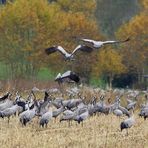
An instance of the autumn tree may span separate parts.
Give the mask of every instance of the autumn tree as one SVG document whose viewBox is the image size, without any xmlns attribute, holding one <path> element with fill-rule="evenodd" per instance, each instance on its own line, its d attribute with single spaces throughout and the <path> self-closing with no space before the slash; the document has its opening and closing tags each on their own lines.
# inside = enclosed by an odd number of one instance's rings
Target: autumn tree
<svg viewBox="0 0 148 148">
<path fill-rule="evenodd" d="M 64 43 L 66 48 L 67 46 L 67 49 L 74 49 L 77 45 L 81 43 L 82 42 L 77 42 L 76 40 L 71 38 L 72 36 L 83 37 L 98 39 L 98 40 L 104 38 L 101 34 L 98 28 L 98 26 L 96 22 L 96 19 L 94 14 L 96 6 L 96 2 L 95 1 L 85 0 L 76 0 L 78 1 L 73 0 L 69 1 L 70 0 L 57 0 L 57 3 L 60 7 L 67 17 L 67 21 L 68 25 L 67 30 L 68 31 L 63 34 L 64 36 Z M 87 81 L 90 79 L 92 68 L 96 59 L 96 58 L 95 54 L 87 54 L 79 52 L 75 57 L 76 60 L 69 64 L 68 67 L 69 68 L 73 69 L 75 72 L 79 73 L 79 75 L 87 79 Z"/>
<path fill-rule="evenodd" d="M 55 34 L 60 30 L 61 30 L 62 23 L 57 23 L 57 21 L 59 21 L 61 17 L 57 16 L 61 13 L 58 13 L 58 8 L 56 8 L 52 6 L 49 8 L 47 1 L 43 0 L 44 1 L 40 1 L 34 0 L 36 1 L 27 0 L 29 1 L 20 0 L 16 0 L 13 4 L 8 4 L 1 10 L 0 15 L 1 24 L 0 25 L 0 35 L 2 38 L 0 39 L 1 53 L 1 58 L 4 62 L 10 66 L 13 75 L 22 76 L 28 73 L 28 75 L 32 75 L 39 66 L 41 61 L 37 60 L 33 60 L 35 59 L 34 55 L 36 54 L 39 55 L 38 50 L 43 48 L 45 43 L 49 40 L 50 34 Z M 49 35 L 47 37 L 47 30 Z M 55 20 L 54 18 L 59 18 Z M 54 29 L 50 30 L 52 29 L 50 28 L 56 28 Z M 55 14 L 54 16 L 52 15 Z"/>
<path fill-rule="evenodd" d="M 58 0 L 55 2 L 50 3 L 46 0 L 38 1 L 40 0 L 26 0 L 28 1 L 20 0 L 16 0 L 12 3 L 7 5 L 0 10 L 0 22 L 1 20 L 0 29 L 0 36 L 3 38 L 0 38 L 0 60 L 6 63 L 11 68 L 12 74 L 12 78 L 17 76 L 18 77 L 35 76 L 40 67 L 46 66 L 55 70 L 60 70 L 64 69 L 71 68 L 73 64 L 67 65 L 63 60 L 59 54 L 54 54 L 50 56 L 45 55 L 44 49 L 50 46 L 56 45 L 60 45 L 70 52 L 74 49 L 78 43 L 73 39 L 73 36 L 78 36 L 82 35 L 93 38 L 102 38 L 99 32 L 94 15 L 95 5 L 95 1 L 86 0 L 84 5 L 82 0 L 76 1 L 62 0 Z M 77 60 L 82 64 L 80 65 L 88 64 L 89 69 L 91 66 L 91 62 L 90 64 L 86 62 L 87 60 L 83 63 L 80 62 L 81 58 Z M 86 71 L 83 68 L 82 71 Z"/>
<path fill-rule="evenodd" d="M 100 39 L 103 38 L 103 37 L 99 31 L 98 28 L 94 14 L 96 4 L 95 1 L 84 0 L 86 1 L 80 0 L 76 1 L 74 0 L 68 1 L 70 0 L 57 0 L 56 2 L 52 3 L 51 4 L 51 5 L 56 6 L 61 10 L 63 17 L 63 23 L 65 23 L 65 28 L 61 34 L 59 32 L 59 36 L 58 40 L 53 43 L 56 45 L 60 45 L 64 47 L 68 52 L 72 52 L 73 49 L 80 43 L 73 38 L 73 37 L 77 36 L 78 37 L 84 37 Z M 48 62 L 51 63 L 50 61 L 56 61 L 51 65 L 54 65 L 54 70 L 58 69 L 58 70 L 62 68 L 66 70 L 68 69 L 73 70 L 78 73 L 83 77 L 89 79 L 91 72 L 92 66 L 95 60 L 95 58 L 94 54 L 90 55 L 80 53 L 75 56 L 76 60 L 71 62 L 65 62 L 57 55 L 59 54 L 51 55 L 46 61 L 51 60 Z M 53 60 L 58 56 L 59 58 L 57 59 L 61 59 L 59 63 L 57 65 L 57 61 Z M 56 67 L 60 64 L 59 68 Z"/>
<path fill-rule="evenodd" d="M 105 49 L 100 50 L 98 57 L 98 59 L 96 65 L 94 67 L 94 71 L 98 71 L 98 72 L 99 75 L 103 75 L 107 77 L 108 79 L 109 87 L 112 88 L 112 82 L 114 78 L 115 75 L 118 75 L 125 72 L 126 71 L 126 67 L 125 66 L 122 62 L 122 57 L 116 50 L 111 48 L 112 47 L 108 47 Z"/>
<path fill-rule="evenodd" d="M 134 68 L 136 71 L 139 81 L 139 82 L 142 80 L 144 72 L 148 71 L 147 67 L 148 63 L 148 46 L 147 42 L 148 36 L 148 29 L 146 29 L 148 25 L 148 5 L 147 0 L 143 0 L 142 2 L 143 10 L 142 12 L 131 19 L 132 20 L 128 22 L 130 23 L 125 24 L 119 29 L 117 33 L 116 32 L 117 37 L 124 37 L 129 36 L 131 37 L 131 41 L 123 47 L 122 53 L 124 57 L 124 62 L 130 72 L 130 68 Z"/>
</svg>

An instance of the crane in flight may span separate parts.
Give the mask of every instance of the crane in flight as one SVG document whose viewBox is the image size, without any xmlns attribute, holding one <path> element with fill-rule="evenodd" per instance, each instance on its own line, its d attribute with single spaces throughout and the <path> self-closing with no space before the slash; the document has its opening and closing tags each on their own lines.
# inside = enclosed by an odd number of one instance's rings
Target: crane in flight
<svg viewBox="0 0 148 148">
<path fill-rule="evenodd" d="M 87 52 L 91 52 L 92 50 L 92 48 L 86 45 L 79 45 L 70 53 L 69 53 L 61 46 L 56 46 L 50 47 L 46 49 L 45 48 L 45 52 L 48 56 L 49 55 L 53 53 L 58 52 L 62 54 L 64 56 L 65 60 L 73 60 L 74 54 L 78 51 Z"/>
<path fill-rule="evenodd" d="M 58 83 L 62 82 L 66 79 L 68 79 L 74 81 L 75 83 L 79 83 L 80 81 L 80 80 L 79 76 L 75 73 L 69 70 L 67 71 L 66 72 L 62 74 L 60 73 L 56 76 L 55 81 L 59 82 Z"/>
<path fill-rule="evenodd" d="M 79 40 L 83 41 L 85 43 L 89 43 L 93 48 L 90 49 L 94 50 L 92 49 L 94 48 L 98 48 L 97 49 L 102 47 L 106 45 L 112 44 L 116 44 L 119 43 L 117 44 L 124 43 L 130 41 L 130 38 L 128 38 L 124 40 L 117 40 L 119 41 L 115 40 L 102 41 L 98 41 L 90 39 L 83 38 L 79 38 Z"/>
</svg>

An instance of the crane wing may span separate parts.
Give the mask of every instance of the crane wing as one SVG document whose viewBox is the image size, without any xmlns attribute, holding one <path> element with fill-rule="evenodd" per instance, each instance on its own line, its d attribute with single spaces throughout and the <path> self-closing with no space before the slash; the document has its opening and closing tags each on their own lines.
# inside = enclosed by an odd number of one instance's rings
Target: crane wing
<svg viewBox="0 0 148 148">
<path fill-rule="evenodd" d="M 61 54 L 65 56 L 69 54 L 69 53 L 65 51 L 63 47 L 59 46 L 58 45 L 57 49 Z"/>
<path fill-rule="evenodd" d="M 9 92 L 3 96 L 0 97 L 0 101 L 2 101 L 8 98 L 9 94 Z"/>
<path fill-rule="evenodd" d="M 57 51 L 57 47 L 50 47 L 45 49 L 45 53 L 48 55 L 53 53 Z"/>
<path fill-rule="evenodd" d="M 72 72 L 71 73 L 69 77 L 69 78 L 77 83 L 79 83 L 80 79 L 79 76 Z"/>
<path fill-rule="evenodd" d="M 93 51 L 93 48 L 90 47 L 86 45 L 79 45 L 73 50 L 72 55 L 78 51 L 86 52 L 89 53 Z"/>
<path fill-rule="evenodd" d="M 60 73 L 56 76 L 55 81 L 61 78 L 61 73 Z"/>
<path fill-rule="evenodd" d="M 71 71 L 69 71 L 65 72 L 62 76 L 62 79 L 67 78 L 68 78 L 76 82 L 77 84 L 80 80 L 79 76 L 75 74 L 75 73 Z"/>
<path fill-rule="evenodd" d="M 69 71 L 68 71 L 63 74 L 62 74 L 61 78 L 63 78 L 61 79 L 69 77 L 71 73 L 70 69 Z"/>
<path fill-rule="evenodd" d="M 45 48 L 45 53 L 48 55 L 53 53 L 57 51 L 58 51 L 64 56 L 68 55 L 68 53 L 62 48 L 64 47 L 58 46 L 52 46 L 54 47 L 50 47 L 46 49 Z"/>
<path fill-rule="evenodd" d="M 57 79 L 61 79 L 62 80 L 67 79 L 67 78 L 76 82 L 77 84 L 80 80 L 79 76 L 78 76 L 73 72 L 69 70 L 70 71 L 67 71 L 61 75 L 60 74 L 60 78 L 57 78 Z M 59 73 L 57 76 L 58 77 Z M 56 79 L 55 79 L 55 80 L 56 80 Z"/>
<path fill-rule="evenodd" d="M 122 43 L 126 42 L 130 40 L 130 38 L 125 39 L 127 40 L 115 41 L 104 41 L 103 44 L 111 44 L 118 43 Z"/>
<path fill-rule="evenodd" d="M 80 40 L 88 43 L 94 44 L 95 41 L 90 39 L 85 39 L 81 38 Z"/>
</svg>

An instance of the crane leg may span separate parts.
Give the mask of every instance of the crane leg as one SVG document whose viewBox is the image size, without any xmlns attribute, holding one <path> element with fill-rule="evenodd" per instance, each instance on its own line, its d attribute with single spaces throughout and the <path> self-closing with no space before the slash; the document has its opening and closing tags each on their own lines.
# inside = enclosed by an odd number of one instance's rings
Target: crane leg
<svg viewBox="0 0 148 148">
<path fill-rule="evenodd" d="M 10 118 L 9 116 L 8 119 L 8 123 L 9 125 Z"/>
<path fill-rule="evenodd" d="M 83 120 L 81 125 L 82 125 L 83 128 Z"/>
<path fill-rule="evenodd" d="M 47 122 L 45 126 L 47 129 Z"/>
<path fill-rule="evenodd" d="M 127 137 L 128 135 L 128 129 L 126 130 L 127 132 Z"/>
<path fill-rule="evenodd" d="M 68 122 L 68 126 L 70 127 L 70 119 Z"/>
</svg>

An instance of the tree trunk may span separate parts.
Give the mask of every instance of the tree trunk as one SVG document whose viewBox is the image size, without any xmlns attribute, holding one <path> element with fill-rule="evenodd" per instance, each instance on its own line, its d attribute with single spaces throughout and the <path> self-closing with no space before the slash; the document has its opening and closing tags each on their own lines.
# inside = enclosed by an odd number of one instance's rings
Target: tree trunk
<svg viewBox="0 0 148 148">
<path fill-rule="evenodd" d="M 109 88 L 112 89 L 112 85 L 113 77 L 112 73 L 109 77 Z"/>
<path fill-rule="evenodd" d="M 142 83 L 144 83 L 144 76 L 143 76 L 145 73 L 145 69 L 143 67 L 142 72 L 142 79 L 141 77 L 142 81 L 141 79 Z"/>
</svg>

